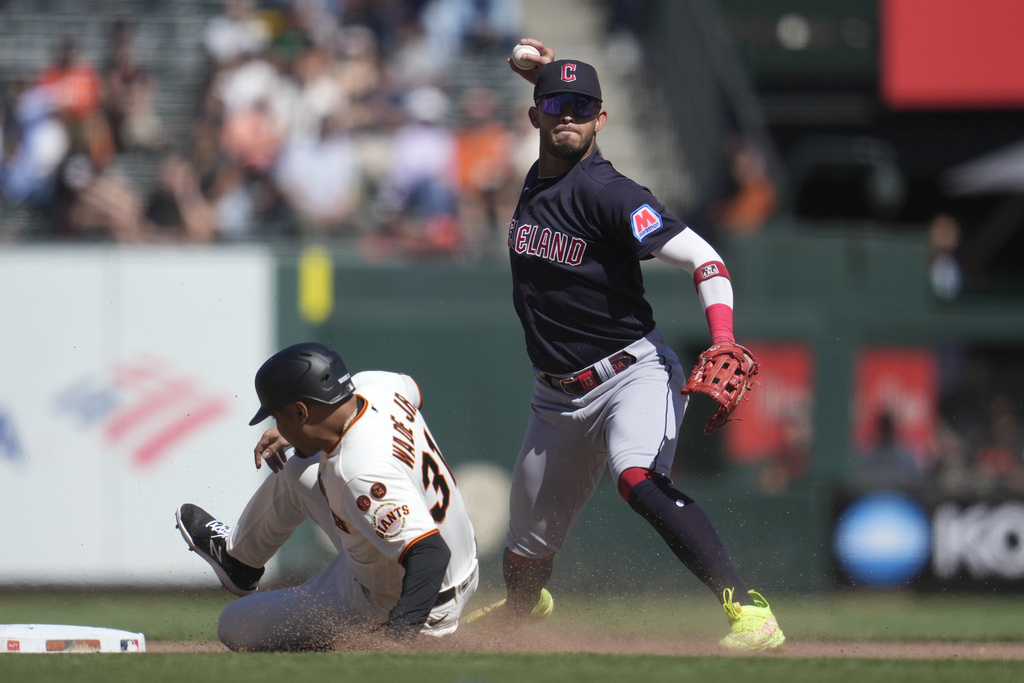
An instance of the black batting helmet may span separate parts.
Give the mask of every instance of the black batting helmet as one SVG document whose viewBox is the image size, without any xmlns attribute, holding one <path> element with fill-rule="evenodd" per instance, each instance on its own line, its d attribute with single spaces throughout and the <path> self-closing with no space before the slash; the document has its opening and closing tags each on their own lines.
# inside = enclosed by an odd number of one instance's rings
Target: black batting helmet
<svg viewBox="0 0 1024 683">
<path fill-rule="evenodd" d="M 349 373 L 341 357 L 327 346 L 312 341 L 290 346 L 276 353 L 263 364 L 256 374 L 255 381 L 256 392 L 260 400 L 260 409 L 248 424 L 256 425 L 290 402 L 306 399 L 329 404 L 340 403 L 354 394 L 354 387 Z"/>
</svg>

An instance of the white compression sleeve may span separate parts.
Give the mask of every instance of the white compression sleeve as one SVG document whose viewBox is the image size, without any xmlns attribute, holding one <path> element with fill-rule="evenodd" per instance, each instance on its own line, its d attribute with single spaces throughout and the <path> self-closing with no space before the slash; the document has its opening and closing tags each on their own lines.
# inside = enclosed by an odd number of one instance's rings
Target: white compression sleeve
<svg viewBox="0 0 1024 683">
<path fill-rule="evenodd" d="M 698 267 L 709 262 L 722 262 L 721 257 L 711 245 L 690 228 L 686 228 L 652 253 L 655 257 L 671 265 L 684 270 L 692 276 Z M 721 303 L 733 308 L 733 291 L 730 280 L 726 277 L 712 277 L 699 283 L 697 289 L 701 304 L 705 310 L 713 304 Z"/>
</svg>

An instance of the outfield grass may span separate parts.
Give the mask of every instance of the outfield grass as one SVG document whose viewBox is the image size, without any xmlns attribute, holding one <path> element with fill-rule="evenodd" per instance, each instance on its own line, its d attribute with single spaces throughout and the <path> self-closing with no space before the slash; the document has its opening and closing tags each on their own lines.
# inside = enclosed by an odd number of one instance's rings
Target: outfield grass
<svg viewBox="0 0 1024 683">
<path fill-rule="evenodd" d="M 950 682 L 977 679 L 990 683 L 1021 680 L 1023 665 L 1020 661 L 921 660 L 692 656 L 620 656 L 593 654 L 425 653 L 241 654 L 226 653 L 150 654 L 140 655 L 0 655 L 0 681 L 46 683 L 129 681 L 246 683 L 289 680 L 392 681 L 455 683 L 647 681 L 799 681 L 861 683 L 865 680 Z M 1019 642 L 1024 651 L 1024 596 L 923 595 L 870 592 L 821 596 L 774 596 L 773 607 L 790 640 L 894 641 Z M 151 593 L 0 591 L 0 623 L 60 623 L 92 625 L 144 632 L 148 641 L 214 641 L 219 610 L 233 598 L 224 591 Z M 709 594 L 683 598 L 560 595 L 553 624 L 621 633 L 631 638 L 669 634 L 681 639 L 714 637 L 725 628 L 722 613 Z"/>
<path fill-rule="evenodd" d="M 937 641 L 962 642 L 1020 641 L 1024 649 L 1024 595 L 917 595 L 910 593 L 869 591 L 817 596 L 769 596 L 773 610 L 789 639 L 830 639 L 860 641 Z M 700 594 L 681 601 L 652 598 L 617 597 L 596 601 L 581 597 L 563 599 L 555 617 L 569 619 L 574 614 L 592 623 L 639 632 L 646 630 L 657 632 L 669 629 L 683 637 L 710 636 L 724 626 L 721 608 L 711 597 Z"/>
<path fill-rule="evenodd" d="M 793 659 L 770 658 L 664 657 L 563 654 L 556 655 L 438 654 L 348 654 L 256 655 L 214 654 L 166 655 L 29 655 L 0 657 L 0 675 L 6 681 L 41 683 L 96 683 L 145 681 L 149 683 L 244 683 L 306 681 L 452 683 L 542 683 L 671 681 L 675 683 L 710 683 L 718 681 L 845 683 L 868 680 L 883 682 L 961 683 L 975 679 L 990 683 L 1020 681 L 1020 663 L 981 661 L 936 661 Z"/>
<path fill-rule="evenodd" d="M 219 612 L 235 598 L 224 590 L 218 589 L 213 591 L 129 592 L 96 590 L 74 591 L 37 591 L 33 590 L 0 592 L 0 623 L 35 623 L 72 624 L 114 628 L 143 633 L 148 641 L 165 640 L 215 641 Z"/>
<path fill-rule="evenodd" d="M 790 639 L 831 639 L 861 641 L 1019 641 L 1024 645 L 1024 595 L 916 595 L 911 593 L 871 591 L 817 596 L 772 596 L 773 609 Z M 143 592 L 93 591 L 55 592 L 29 590 L 0 592 L 0 623 L 62 623 L 109 627 L 145 633 L 148 641 L 169 640 L 216 641 L 216 626 L 220 610 L 234 598 L 224 590 L 207 591 Z M 680 637 L 710 637 L 725 627 L 724 614 L 710 595 L 698 594 L 676 599 L 642 596 L 559 595 L 552 622 L 639 634 L 675 633 Z M 470 608 L 486 603 L 495 596 L 478 595 Z"/>
</svg>

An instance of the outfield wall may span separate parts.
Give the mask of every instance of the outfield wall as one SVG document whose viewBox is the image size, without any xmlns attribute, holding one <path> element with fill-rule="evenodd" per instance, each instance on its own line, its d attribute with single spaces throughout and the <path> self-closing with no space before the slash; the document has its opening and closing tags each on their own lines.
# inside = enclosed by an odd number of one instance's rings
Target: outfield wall
<svg viewBox="0 0 1024 683">
<path fill-rule="evenodd" d="M 352 369 L 396 369 L 416 376 L 424 394 L 424 411 L 475 515 L 486 584 L 499 584 L 508 476 L 526 423 L 532 378 L 511 301 L 506 263 L 365 265 L 340 248 L 256 246 L 242 249 L 9 248 L 0 253 L 0 283 L 7 334 L 0 337 L 0 493 L 8 534 L 0 565 L 0 583 L 195 585 L 211 578 L 174 532 L 171 514 L 179 502 L 194 501 L 230 521 L 263 475 L 252 468 L 251 448 L 261 430 L 246 425 L 255 405 L 251 374 L 274 348 L 312 338 L 337 347 Z M 831 540 L 836 490 L 848 484 L 862 427 L 872 419 L 864 407 L 882 390 L 923 428 L 934 391 L 925 376 L 940 347 L 1020 348 L 1024 337 L 1024 310 L 1019 302 L 938 302 L 929 296 L 924 270 L 927 249 L 921 239 L 808 229 L 781 229 L 722 246 L 737 293 L 737 335 L 770 359 L 749 402 L 740 409 L 746 423 L 732 423 L 717 436 L 703 437 L 701 407 L 695 405 L 681 435 L 675 483 L 707 507 L 745 576 L 756 586 L 811 590 L 836 585 Z M 606 480 L 588 508 L 558 563 L 555 585 L 583 589 L 676 587 L 702 589 L 664 549 L 660 540 L 620 501 Z M 705 347 L 707 331 L 689 278 L 656 262 L 645 264 L 647 288 L 660 326 L 686 361 Z M 782 483 L 764 477 L 773 452 L 764 445 L 783 436 L 779 406 L 800 407 L 808 421 L 805 472 Z M 313 529 L 304 526 L 287 545 L 267 580 L 295 580 L 322 564 L 328 552 Z"/>
<path fill-rule="evenodd" d="M 174 511 L 181 502 L 194 501 L 217 511 L 240 510 L 259 477 L 251 464 L 251 444 L 258 432 L 246 424 L 253 410 L 252 371 L 276 344 L 272 257 L 264 250 L 123 249 L 83 246 L 70 247 L 6 248 L 0 251 L 0 396 L 0 507 L 3 517 L 3 550 L 0 554 L 0 585 L 143 585 L 160 587 L 203 580 L 210 573 L 187 552 L 174 526 Z"/>
</svg>

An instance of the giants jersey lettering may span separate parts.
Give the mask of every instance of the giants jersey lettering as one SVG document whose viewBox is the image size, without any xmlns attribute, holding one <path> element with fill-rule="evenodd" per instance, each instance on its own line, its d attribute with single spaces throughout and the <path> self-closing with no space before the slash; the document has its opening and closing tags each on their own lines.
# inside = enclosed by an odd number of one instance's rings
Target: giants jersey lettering
<svg viewBox="0 0 1024 683">
<path fill-rule="evenodd" d="M 653 251 L 687 227 L 683 222 L 667 211 L 648 190 L 617 172 L 609 162 L 595 153 L 558 178 L 539 179 L 536 164 L 527 175 L 516 211 L 509 225 L 508 243 L 513 281 L 513 300 L 525 333 L 527 350 L 533 364 L 548 373 L 563 374 L 580 370 L 640 339 L 655 327 L 652 310 L 645 298 L 640 261 L 650 258 Z"/>
<path fill-rule="evenodd" d="M 344 533 L 339 534 L 355 579 L 364 587 L 375 587 L 374 598 L 386 605 L 395 605 L 401 593 L 403 555 L 416 541 L 429 534 L 440 533 L 452 553 L 442 590 L 462 582 L 472 571 L 475 554 L 475 537 L 455 480 L 419 410 L 420 396 L 414 382 L 407 376 L 385 372 L 364 372 L 353 376 L 356 393 L 366 403 L 332 453 L 321 456 L 319 480 L 338 526 Z"/>
</svg>

